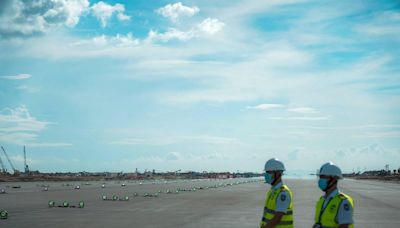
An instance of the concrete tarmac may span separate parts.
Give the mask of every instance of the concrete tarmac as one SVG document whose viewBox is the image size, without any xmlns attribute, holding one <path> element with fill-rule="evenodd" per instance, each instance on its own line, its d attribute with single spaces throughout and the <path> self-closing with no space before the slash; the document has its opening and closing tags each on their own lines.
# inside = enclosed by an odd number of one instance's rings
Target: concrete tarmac
<svg viewBox="0 0 400 228">
<path fill-rule="evenodd" d="M 0 183 L 0 189 L 3 188 L 9 193 L 0 195 L 0 209 L 6 209 L 9 213 L 8 219 L 0 221 L 0 227 L 58 227 L 62 228 L 81 227 L 110 227 L 114 228 L 123 227 L 163 227 L 180 228 L 209 227 L 222 228 L 233 227 L 242 228 L 258 227 L 262 214 L 264 203 L 265 193 L 270 186 L 261 182 L 233 184 L 238 181 L 243 181 L 247 179 L 233 179 L 229 180 L 213 180 L 166 182 L 112 182 L 106 182 L 106 188 L 101 188 L 102 182 L 79 183 L 69 182 L 69 186 L 62 182 L 40 183 Z M 352 196 L 355 201 L 355 227 L 370 228 L 375 227 L 396 228 L 400 227 L 400 184 L 371 181 L 343 180 L 340 185 L 342 191 Z M 322 193 L 316 186 L 316 180 L 289 179 L 284 182 L 289 185 L 294 193 L 294 215 L 295 227 L 312 227 L 316 202 Z M 54 200 L 57 204 L 61 204 L 63 200 L 67 200 L 72 204 L 77 204 L 80 200 L 84 200 L 85 208 L 48 208 L 48 200 Z M 204 189 L 193 191 L 183 191 L 178 194 L 165 194 L 167 190 L 173 191 L 178 188 L 209 187 L 217 185 L 221 187 Z M 130 201 L 102 201 L 101 195 L 111 196 L 115 194 L 120 196 L 130 195 Z M 155 193 L 162 190 L 158 197 L 144 197 L 144 193 Z M 42 191 L 44 185 L 49 185 L 49 191 Z M 22 185 L 17 190 L 11 187 L 17 185 Z M 81 185 L 79 190 L 74 189 L 74 185 Z M 133 198 L 135 191 L 139 196 Z M 122 188 L 121 183 L 127 184 Z"/>
</svg>

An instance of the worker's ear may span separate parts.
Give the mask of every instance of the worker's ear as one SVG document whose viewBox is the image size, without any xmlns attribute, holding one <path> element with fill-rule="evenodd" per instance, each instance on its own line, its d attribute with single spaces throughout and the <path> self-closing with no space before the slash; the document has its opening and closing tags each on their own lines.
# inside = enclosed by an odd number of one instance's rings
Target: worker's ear
<svg viewBox="0 0 400 228">
<path fill-rule="evenodd" d="M 338 182 L 336 178 L 332 177 L 329 177 L 328 188 L 329 188 L 334 185 L 338 183 L 336 182 Z"/>
</svg>

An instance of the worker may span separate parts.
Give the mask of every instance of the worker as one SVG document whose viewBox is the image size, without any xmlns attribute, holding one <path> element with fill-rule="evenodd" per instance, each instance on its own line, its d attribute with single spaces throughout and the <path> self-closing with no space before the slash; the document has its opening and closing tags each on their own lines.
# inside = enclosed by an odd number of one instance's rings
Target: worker
<svg viewBox="0 0 400 228">
<path fill-rule="evenodd" d="M 271 189 L 267 192 L 266 197 L 264 211 L 262 219 L 260 226 L 262 228 L 271 228 L 275 227 L 280 228 L 293 228 L 293 214 L 292 193 L 287 185 L 283 184 L 282 180 L 282 176 L 285 169 L 284 165 L 279 159 L 273 158 L 266 162 L 264 170 L 265 172 L 264 174 L 265 182 L 271 185 Z"/>
<path fill-rule="evenodd" d="M 321 190 L 325 192 L 325 195 L 320 198 L 316 205 L 315 220 L 315 224 L 312 228 L 322 228 L 326 227 L 339 228 L 353 228 L 354 226 L 353 215 L 354 203 L 352 198 L 344 193 L 339 191 L 338 186 L 338 180 L 343 178 L 342 173 L 340 168 L 336 165 L 331 162 L 329 162 L 322 165 L 320 169 L 318 174 L 319 176 L 318 185 Z"/>
</svg>

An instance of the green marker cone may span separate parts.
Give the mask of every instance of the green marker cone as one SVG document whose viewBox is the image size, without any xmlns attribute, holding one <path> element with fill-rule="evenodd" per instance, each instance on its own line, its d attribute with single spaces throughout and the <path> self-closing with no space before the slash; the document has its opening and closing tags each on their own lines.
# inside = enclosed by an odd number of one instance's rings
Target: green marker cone
<svg viewBox="0 0 400 228">
<path fill-rule="evenodd" d="M 8 212 L 5 210 L 1 210 L 0 213 L 0 219 L 7 219 L 8 217 Z"/>
<path fill-rule="evenodd" d="M 63 203 L 63 207 L 69 207 L 69 202 L 68 201 L 64 201 Z"/>
<path fill-rule="evenodd" d="M 55 206 L 55 202 L 51 200 L 48 202 L 48 206 L 50 207 L 54 207 Z"/>
</svg>

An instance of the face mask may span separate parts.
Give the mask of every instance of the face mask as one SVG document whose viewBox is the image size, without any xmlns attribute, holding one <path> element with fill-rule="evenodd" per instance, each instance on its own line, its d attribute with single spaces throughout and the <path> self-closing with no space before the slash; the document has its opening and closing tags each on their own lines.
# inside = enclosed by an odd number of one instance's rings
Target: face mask
<svg viewBox="0 0 400 228">
<path fill-rule="evenodd" d="M 324 179 L 320 178 L 318 182 L 318 187 L 323 191 L 325 191 L 327 189 L 328 185 L 328 179 Z"/>
<path fill-rule="evenodd" d="M 273 178 L 271 174 L 267 173 L 264 174 L 265 183 L 271 184 L 273 180 Z"/>
</svg>

